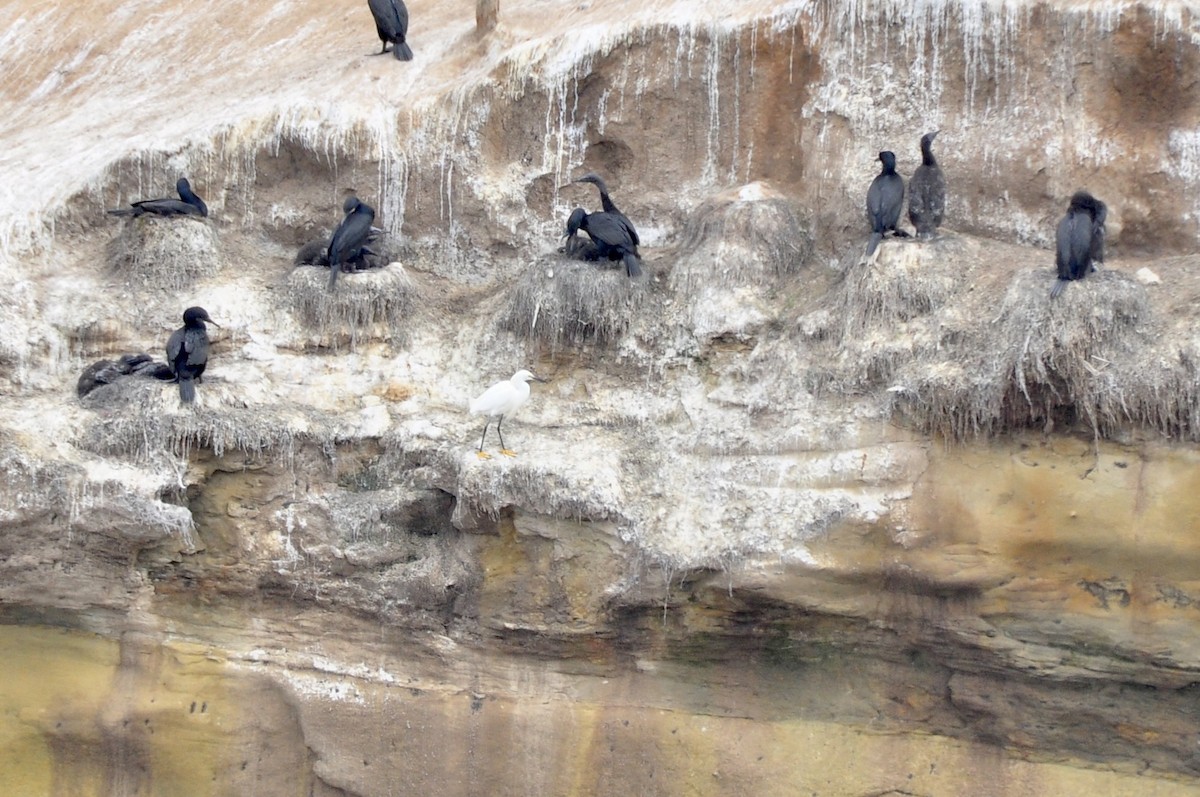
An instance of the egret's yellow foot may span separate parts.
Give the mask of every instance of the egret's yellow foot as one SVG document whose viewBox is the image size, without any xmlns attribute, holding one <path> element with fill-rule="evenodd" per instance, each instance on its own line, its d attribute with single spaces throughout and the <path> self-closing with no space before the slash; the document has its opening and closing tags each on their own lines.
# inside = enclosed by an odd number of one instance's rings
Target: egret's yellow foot
<svg viewBox="0 0 1200 797">
<path fill-rule="evenodd" d="M 515 451 L 508 449 L 501 449 L 499 453 L 505 456 L 511 457 L 515 457 L 518 455 Z"/>
<path fill-rule="evenodd" d="M 478 458 L 482 460 L 487 460 L 492 458 L 490 454 L 481 450 L 477 452 Z"/>
</svg>

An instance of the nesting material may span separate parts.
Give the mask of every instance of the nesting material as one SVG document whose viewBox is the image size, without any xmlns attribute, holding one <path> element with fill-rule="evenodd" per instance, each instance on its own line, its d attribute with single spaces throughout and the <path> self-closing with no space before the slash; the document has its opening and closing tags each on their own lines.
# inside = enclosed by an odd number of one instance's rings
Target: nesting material
<svg viewBox="0 0 1200 797">
<path fill-rule="evenodd" d="M 1098 436 L 1120 437 L 1136 426 L 1176 437 L 1200 439 L 1200 359 L 1190 336 L 1169 333 L 1170 320 L 1155 313 L 1145 286 L 1130 274 L 1107 268 L 1070 283 L 1057 299 L 1049 298 L 1056 277 L 1051 265 L 1031 268 L 1026 251 L 952 235 L 934 243 L 884 242 L 878 262 L 856 264 L 849 269 L 840 290 L 838 317 L 828 339 L 837 345 L 824 378 L 825 384 L 857 392 L 881 390 L 901 419 L 923 431 L 956 440 L 1025 428 L 1044 429 L 1078 425 Z"/>
<path fill-rule="evenodd" d="M 189 217 L 162 217 L 146 214 L 125 220 L 120 233 L 108 244 L 108 257 L 111 267 L 132 282 L 163 290 L 179 290 L 189 287 L 198 279 L 215 275 L 220 267 L 219 239 L 214 228 L 205 219 Z"/>
<path fill-rule="evenodd" d="M 154 461 L 160 458 L 186 456 L 194 449 L 210 449 L 217 457 L 232 450 L 254 455 L 273 451 L 290 457 L 298 439 L 325 441 L 333 439 L 332 422 L 318 414 L 308 413 L 294 407 L 242 406 L 228 388 L 218 383 L 205 382 L 199 387 L 197 404 L 189 406 L 180 405 L 177 385 L 156 380 L 127 378 L 97 387 L 80 400 L 83 407 L 96 411 L 94 420 L 81 429 L 78 446 L 98 454 L 121 456 L 140 462 Z"/>
<path fill-rule="evenodd" d="M 1029 270 L 1017 273 L 998 307 L 980 315 L 976 325 L 964 326 L 956 357 L 944 350 L 939 356 L 918 357 L 898 375 L 899 388 L 893 390 L 899 408 L 925 429 L 955 439 L 1025 427 L 1046 427 L 1056 422 L 1082 422 L 1099 435 L 1111 436 L 1130 423 L 1193 437 L 1197 430 L 1195 373 L 1177 356 L 1168 358 L 1157 348 L 1152 318 L 1144 287 L 1127 275 L 1107 270 L 1071 284 L 1058 299 L 1050 300 L 1047 270 Z"/>
<path fill-rule="evenodd" d="M 293 310 L 303 325 L 334 345 L 344 341 L 352 347 L 365 340 L 397 341 L 403 338 L 403 323 L 416 298 L 416 286 L 399 263 L 392 263 L 382 268 L 340 274 L 334 291 L 328 289 L 329 272 L 327 268 L 302 266 L 294 269 L 286 280 L 286 295 Z"/>
<path fill-rule="evenodd" d="M 690 324 L 697 337 L 708 339 L 717 337 L 748 338 L 773 315 L 772 293 L 803 268 L 813 248 L 813 238 L 788 199 L 762 183 L 754 183 L 714 197 L 704 203 L 688 219 L 678 251 L 682 253 L 670 273 L 669 284 L 674 293 L 689 308 Z"/>
<path fill-rule="evenodd" d="M 807 225 L 802 222 L 790 201 L 764 183 L 753 183 L 709 199 L 693 212 L 686 222 L 679 251 L 687 253 L 672 272 L 672 287 L 689 290 L 717 279 L 720 286 L 761 284 L 764 279 L 794 275 L 802 269 L 813 250 L 813 239 Z"/>
<path fill-rule="evenodd" d="M 547 256 L 528 268 L 513 289 L 507 308 L 501 314 L 502 325 L 526 339 L 547 344 L 554 348 L 588 342 L 607 344 L 614 342 L 625 334 L 645 301 L 647 286 L 644 279 L 630 279 L 621 263 L 576 261 L 557 256 Z"/>
<path fill-rule="evenodd" d="M 963 238 L 947 237 L 937 242 L 936 248 L 915 242 L 899 242 L 891 239 L 881 243 L 878 252 L 887 255 L 861 261 L 851 266 L 846 275 L 837 302 L 839 318 L 843 326 L 842 334 L 845 338 L 866 335 L 873 329 L 887 327 L 931 314 L 941 309 L 958 289 L 969 286 L 970 275 L 957 270 L 954 265 L 966 256 Z"/>
</svg>

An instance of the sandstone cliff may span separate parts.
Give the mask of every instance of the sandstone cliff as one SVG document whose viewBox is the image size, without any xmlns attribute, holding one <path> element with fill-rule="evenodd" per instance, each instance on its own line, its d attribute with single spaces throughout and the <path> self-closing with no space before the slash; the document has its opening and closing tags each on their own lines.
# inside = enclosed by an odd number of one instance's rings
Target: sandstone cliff
<svg viewBox="0 0 1200 797">
<path fill-rule="evenodd" d="M 0 140 L 0 257 L 9 288 L 0 299 L 0 651 L 0 792 L 17 795 L 1200 794 L 1197 493 L 1200 158 L 1197 14 L 1188 4 L 707 2 L 505 2 L 496 29 L 477 34 L 471 3 L 411 0 L 413 63 L 367 56 L 379 48 L 365 4 L 343 0 L 259 4 L 102 1 L 70 10 L 7 0 Z M 862 200 L 883 148 L 911 175 L 921 133 L 941 128 L 936 147 L 953 192 L 944 235 L 932 242 L 885 241 L 876 264 L 862 263 Z M 174 386 L 130 377 L 76 398 L 76 379 L 89 362 L 161 347 L 193 303 L 222 323 L 196 407 L 180 408 Z M 555 251 L 569 209 L 597 205 L 594 189 L 568 180 L 596 169 L 642 232 L 646 279 L 563 260 Z M 297 249 L 332 230 L 348 189 L 376 207 L 387 267 L 346 277 L 330 295 L 321 268 L 291 265 Z M 1051 303 L 1053 228 L 1077 187 L 1110 205 L 1107 265 Z M 481 422 L 465 413 L 467 399 L 523 366 L 550 378 L 505 429 L 517 458 L 476 458 Z M 120 221 L 103 212 L 141 197 L 167 195 L 183 173 L 210 205 L 210 219 Z"/>
</svg>

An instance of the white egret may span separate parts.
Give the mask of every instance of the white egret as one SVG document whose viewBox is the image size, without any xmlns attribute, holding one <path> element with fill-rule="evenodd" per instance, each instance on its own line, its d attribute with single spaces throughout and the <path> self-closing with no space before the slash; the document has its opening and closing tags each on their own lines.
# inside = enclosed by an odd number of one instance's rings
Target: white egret
<svg viewBox="0 0 1200 797">
<path fill-rule="evenodd" d="M 503 440 L 501 425 L 504 417 L 512 414 L 528 399 L 530 392 L 529 380 L 543 382 L 547 381 L 536 376 L 528 370 L 523 369 L 516 372 L 510 379 L 496 383 L 470 402 L 469 407 L 470 414 L 484 414 L 487 418 L 478 453 L 479 457 L 485 459 L 491 457 L 482 450 L 491 418 L 497 418 L 497 433 L 500 439 L 501 447 L 500 453 L 509 456 L 516 456 L 515 452 L 507 448 Z"/>
</svg>

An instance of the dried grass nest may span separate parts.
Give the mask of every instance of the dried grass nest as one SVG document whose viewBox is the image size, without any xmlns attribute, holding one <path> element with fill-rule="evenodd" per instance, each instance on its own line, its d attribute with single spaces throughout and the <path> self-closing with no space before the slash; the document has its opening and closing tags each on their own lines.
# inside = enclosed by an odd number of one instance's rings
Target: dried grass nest
<svg viewBox="0 0 1200 797">
<path fill-rule="evenodd" d="M 107 245 L 107 257 L 111 268 L 133 282 L 155 289 L 169 291 L 185 289 L 199 279 L 215 275 L 220 270 L 220 251 L 218 233 L 205 219 L 191 216 L 165 217 L 145 214 L 125 219 L 120 232 Z"/>
<path fill-rule="evenodd" d="M 855 392 L 883 391 L 898 417 L 925 432 L 955 441 L 1025 428 L 1046 429 L 1079 424 L 1099 437 L 1123 437 L 1133 427 L 1148 428 L 1169 437 L 1200 440 L 1200 355 L 1191 336 L 1169 334 L 1170 321 L 1157 313 L 1146 288 L 1126 272 L 1105 268 L 1069 285 L 1061 297 L 1049 299 L 1055 276 L 1049 267 L 1029 268 L 1027 252 L 1007 262 L 1002 249 L 995 254 L 970 241 L 950 239 L 941 245 L 892 244 L 886 261 L 856 264 L 848 270 L 835 303 L 838 312 L 826 316 L 826 328 L 812 335 L 837 349 L 824 365 L 815 367 L 818 387 Z"/>
<path fill-rule="evenodd" d="M 544 343 L 554 347 L 592 342 L 602 344 L 614 343 L 628 331 L 645 301 L 648 288 L 645 277 L 631 280 L 620 262 L 589 262 L 569 259 L 560 255 L 548 255 L 528 267 L 513 288 L 507 305 L 501 312 L 501 326 L 528 340 Z"/>
<path fill-rule="evenodd" d="M 325 267 L 299 266 L 293 269 L 287 277 L 285 286 L 287 301 L 300 322 L 323 338 L 347 341 L 352 347 L 365 338 L 393 341 L 403 338 L 404 320 L 415 303 L 417 291 L 414 282 L 399 263 L 392 263 L 381 268 L 340 274 L 333 290 L 328 289 L 329 270 Z"/>
</svg>

